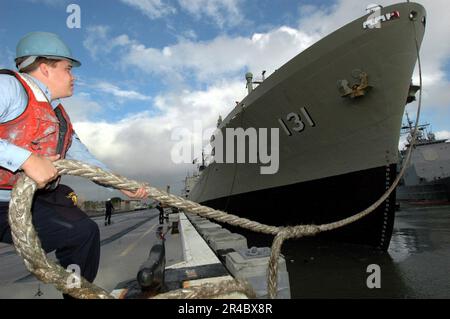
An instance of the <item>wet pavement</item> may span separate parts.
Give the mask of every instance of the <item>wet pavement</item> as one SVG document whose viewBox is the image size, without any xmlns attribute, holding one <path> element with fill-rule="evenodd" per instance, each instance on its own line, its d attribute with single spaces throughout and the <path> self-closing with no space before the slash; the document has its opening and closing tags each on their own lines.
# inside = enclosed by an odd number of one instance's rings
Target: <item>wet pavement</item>
<svg viewBox="0 0 450 319">
<path fill-rule="evenodd" d="M 450 277 L 448 273 L 450 269 L 450 206 L 421 207 L 402 204 L 401 210 L 397 212 L 392 239 L 388 251 L 384 252 L 369 250 L 359 246 L 322 242 L 315 240 L 291 241 L 286 243 L 283 250 L 287 263 L 290 280 L 291 298 L 450 298 Z"/>
</svg>

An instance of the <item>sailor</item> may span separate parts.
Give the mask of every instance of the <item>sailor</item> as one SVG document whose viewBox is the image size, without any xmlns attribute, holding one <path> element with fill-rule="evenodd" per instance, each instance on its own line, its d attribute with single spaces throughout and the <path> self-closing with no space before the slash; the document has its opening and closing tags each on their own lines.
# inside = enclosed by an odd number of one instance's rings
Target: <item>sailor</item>
<svg viewBox="0 0 450 319">
<path fill-rule="evenodd" d="M 156 206 L 157 210 L 158 208 L 159 214 L 159 224 L 163 224 L 164 222 L 164 210 L 162 206 L 161 202 L 158 202 Z"/>
<path fill-rule="evenodd" d="M 111 199 L 108 199 L 105 203 L 105 226 L 110 225 L 111 225 L 111 220 L 112 212 L 114 211 L 114 207 L 112 204 L 112 203 Z"/>
<path fill-rule="evenodd" d="M 81 271 L 81 275 L 92 283 L 97 275 L 100 253 L 99 229 L 96 223 L 81 211 L 61 213 L 57 199 L 67 196 L 68 188 L 57 184 L 59 177 L 53 162 L 63 158 L 78 160 L 107 170 L 106 166 L 92 155 L 78 137 L 64 108 L 58 99 L 72 96 L 74 87 L 75 78 L 72 74 L 72 68 L 80 66 L 80 62 L 73 57 L 69 48 L 56 34 L 44 32 L 33 32 L 26 35 L 18 42 L 15 61 L 18 72 L 7 70 L 0 70 L 0 241 L 12 244 L 12 239 L 7 217 L 11 191 L 18 178 L 18 172 L 23 171 L 37 183 L 39 189 L 33 201 L 33 223 L 45 252 L 55 251 L 61 266 L 66 268 L 70 265 L 78 265 Z M 144 187 L 135 192 L 121 191 L 129 197 L 142 199 L 148 196 Z"/>
</svg>

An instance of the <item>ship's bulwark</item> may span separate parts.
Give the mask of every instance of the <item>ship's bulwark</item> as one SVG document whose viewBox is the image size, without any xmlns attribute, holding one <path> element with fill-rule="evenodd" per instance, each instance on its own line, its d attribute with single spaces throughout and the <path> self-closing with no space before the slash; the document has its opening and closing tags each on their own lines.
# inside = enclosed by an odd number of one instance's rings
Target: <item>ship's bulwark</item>
<svg viewBox="0 0 450 319">
<path fill-rule="evenodd" d="M 425 29 L 425 11 L 422 6 L 412 3 L 403 3 L 383 8 L 381 15 L 396 11 L 400 13 L 400 18 L 381 23 L 380 29 L 364 29 L 363 25 L 368 16 L 362 17 L 343 27 L 315 44 L 278 69 L 252 92 L 225 118 L 220 128 L 223 132 L 227 128 L 280 128 L 279 151 L 279 170 L 276 174 L 261 175 L 259 164 L 225 164 L 213 163 L 204 170 L 190 194 L 192 200 L 254 220 L 275 225 L 289 225 L 330 222 L 349 216 L 370 206 L 383 194 L 396 171 L 391 169 L 398 161 L 398 144 L 403 113 L 417 56 L 415 38 L 420 47 Z M 392 229 L 395 193 L 386 204 L 381 205 L 376 214 L 365 221 L 332 233 L 345 241 L 371 245 L 384 249 L 388 247 Z M 356 98 L 342 97 L 336 83 L 345 79 L 352 85 L 360 80 L 354 78 L 362 72 L 368 73 L 368 83 L 371 88 L 363 97 Z M 408 16 L 415 11 L 415 20 L 411 21 Z M 288 130 L 279 125 L 284 121 Z M 386 166 L 390 168 L 386 178 Z M 304 123 L 302 128 L 297 119 Z"/>
</svg>

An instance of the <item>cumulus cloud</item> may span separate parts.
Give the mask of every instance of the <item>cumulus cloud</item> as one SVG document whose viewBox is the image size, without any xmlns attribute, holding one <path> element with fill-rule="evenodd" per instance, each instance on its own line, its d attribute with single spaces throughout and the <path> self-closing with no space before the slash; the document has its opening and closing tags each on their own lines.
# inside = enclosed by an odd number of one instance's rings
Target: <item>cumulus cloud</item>
<svg viewBox="0 0 450 319">
<path fill-rule="evenodd" d="M 176 9 L 169 5 L 165 4 L 160 0 L 119 0 L 122 2 L 138 9 L 145 15 L 151 19 L 155 19 L 172 14 L 176 13 Z"/>
<path fill-rule="evenodd" d="M 425 107 L 440 108 L 448 108 L 450 105 L 450 78 L 448 78 L 446 69 L 450 58 L 450 43 L 448 39 L 450 35 L 450 20 L 442 17 L 442 7 L 448 3 L 444 0 L 432 1 L 421 1 L 427 10 L 427 30 L 422 44 L 421 53 L 423 77 L 423 99 Z M 418 70 L 416 67 L 414 78 L 415 83 L 419 83 Z"/>
<path fill-rule="evenodd" d="M 210 19 L 221 28 L 228 26 L 232 27 L 240 24 L 243 20 L 243 16 L 239 8 L 239 0 L 179 0 L 178 2 L 181 8 L 185 10 L 198 19 L 200 19 L 205 16 Z"/>
<path fill-rule="evenodd" d="M 116 37 L 112 37 L 109 35 L 110 27 L 102 25 L 95 25 L 87 28 L 87 36 L 83 42 L 84 47 L 88 50 L 92 58 L 96 59 L 103 55 L 103 56 L 108 54 L 116 48 L 125 46 L 129 45 L 133 43 L 127 35 L 120 35 Z"/>
<path fill-rule="evenodd" d="M 130 116 L 116 123 L 97 122 L 81 119 L 74 122 L 74 126 L 81 139 L 96 157 L 105 163 L 115 172 L 142 181 L 148 181 L 159 187 L 164 187 L 168 183 L 172 185 L 172 189 L 179 191 L 182 186 L 181 181 L 189 170 L 193 169 L 191 162 L 194 158 L 193 151 L 187 164 L 179 164 L 172 161 L 171 150 L 178 141 L 172 137 L 173 131 L 183 129 L 191 132 L 195 130 L 193 123 L 201 120 L 201 126 L 205 129 L 214 128 L 219 115 L 225 116 L 234 106 L 235 98 L 241 99 L 245 94 L 245 89 L 239 80 L 232 83 L 222 83 L 211 87 L 203 91 L 185 91 L 177 93 L 174 92 L 160 95 L 155 98 L 156 107 L 164 111 L 155 116 L 145 112 Z M 193 139 L 197 146 L 201 151 L 201 140 Z"/>
<path fill-rule="evenodd" d="M 182 38 L 175 44 L 161 48 L 148 47 L 124 35 L 109 38 L 106 34 L 108 30 L 98 26 L 100 32 L 85 41 L 87 48 L 95 53 L 99 51 L 109 52 L 117 46 L 121 47 L 122 63 L 127 66 L 134 66 L 146 72 L 163 76 L 167 79 L 182 81 L 187 77 L 190 81 L 193 76 L 202 83 L 218 77 L 234 76 L 245 69 L 258 73 L 265 69 L 269 74 L 300 52 L 324 36 L 365 13 L 365 4 L 355 0 L 341 0 L 330 6 L 299 6 L 300 15 L 298 29 L 284 26 L 277 27 L 265 33 L 256 33 L 249 37 L 232 37 L 225 35 L 219 36 L 209 41 L 201 42 Z M 445 89 L 450 85 L 446 76 L 445 67 L 450 55 L 450 42 L 446 40 L 450 29 L 450 20 L 438 18 L 445 0 L 422 0 L 428 11 L 427 31 L 421 50 L 424 85 L 424 97 L 429 105 L 437 106 L 441 105 L 445 106 L 450 103 L 450 90 Z M 191 2 L 179 0 L 180 5 L 192 9 L 197 7 L 208 8 L 201 0 Z M 232 8 L 236 6 L 236 2 L 224 2 L 223 5 Z M 385 0 L 380 3 L 385 6 L 395 2 L 394 0 Z M 212 0 L 210 7 L 215 9 L 216 2 Z M 413 81 L 418 82 L 417 69 Z"/>
<path fill-rule="evenodd" d="M 435 132 L 435 135 L 437 139 L 450 139 L 450 131 L 444 130 L 440 131 Z"/>
<path fill-rule="evenodd" d="M 190 39 L 195 40 L 197 39 L 197 35 L 195 31 L 191 29 L 190 30 L 186 30 L 181 33 L 180 39 Z"/>
<path fill-rule="evenodd" d="M 102 81 L 91 87 L 106 93 L 111 94 L 115 97 L 120 98 L 118 99 L 135 100 L 151 100 L 151 97 L 144 95 L 133 90 L 124 90 L 111 83 L 105 82 L 106 81 Z"/>
<path fill-rule="evenodd" d="M 174 45 L 165 47 L 161 49 L 147 47 L 142 44 L 131 44 L 122 60 L 125 65 L 135 66 L 146 72 L 168 76 L 176 75 L 181 78 L 185 74 L 194 75 L 198 81 L 209 82 L 213 78 L 218 78 L 228 76 L 235 76 L 237 72 L 247 69 L 258 71 L 266 70 L 270 73 L 313 43 L 317 38 L 295 29 L 287 27 L 280 27 L 267 33 L 255 33 L 250 38 L 242 37 L 232 38 L 228 36 L 220 36 L 207 42 L 181 41 Z"/>
<path fill-rule="evenodd" d="M 61 101 L 67 111 L 70 115 L 71 121 L 83 121 L 89 119 L 93 115 L 97 113 L 101 112 L 102 108 L 99 104 L 91 100 L 89 94 L 85 93 L 80 93 L 68 98 Z"/>
</svg>

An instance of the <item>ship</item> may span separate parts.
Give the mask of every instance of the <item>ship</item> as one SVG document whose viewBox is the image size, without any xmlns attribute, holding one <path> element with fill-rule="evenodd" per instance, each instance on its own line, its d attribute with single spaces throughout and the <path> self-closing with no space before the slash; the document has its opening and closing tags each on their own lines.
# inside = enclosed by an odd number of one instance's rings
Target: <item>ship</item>
<svg viewBox="0 0 450 319">
<path fill-rule="evenodd" d="M 191 190 L 197 182 L 199 178 L 199 173 L 193 173 L 192 177 L 188 174 L 185 178 L 183 182 L 184 182 L 184 187 L 181 192 L 182 197 L 187 198 L 189 198 L 189 195 Z"/>
<path fill-rule="evenodd" d="M 201 155 L 201 163 L 197 163 L 198 158 L 193 160 L 192 164 L 197 164 L 197 165 L 197 166 L 191 176 L 188 172 L 183 182 L 184 186 L 182 190 L 181 191 L 181 196 L 184 198 L 189 198 L 189 196 L 190 192 L 195 185 L 199 179 L 202 172 L 206 167 L 205 153 L 203 149 Z"/>
<path fill-rule="evenodd" d="M 406 113 L 407 124 L 402 127 L 403 134 L 407 134 L 407 142 L 404 148 L 400 152 L 400 156 L 399 167 L 407 165 L 404 176 L 403 176 L 397 189 L 397 198 L 400 202 L 404 201 L 425 204 L 442 204 L 450 202 L 450 142 L 446 139 L 437 139 L 435 135 L 430 128 L 428 123 L 419 125 L 417 130 L 415 143 L 411 146 L 412 142 L 413 132 L 413 121 L 410 120 L 408 113 Z M 414 147 L 412 153 L 409 163 L 405 163 L 406 154 L 410 147 Z"/>
<path fill-rule="evenodd" d="M 188 198 L 198 203 L 268 225 L 281 226 L 304 224 L 323 224 L 339 220 L 355 214 L 373 204 L 393 184 L 397 171 L 399 138 L 405 106 L 418 90 L 411 81 L 426 27 L 426 10 L 419 4 L 406 2 L 385 7 L 372 5 L 364 15 L 331 33 L 297 55 L 261 81 L 253 81 L 251 72 L 246 75 L 248 95 L 234 106 L 228 115 L 218 123 L 218 132 L 226 140 L 226 129 L 263 130 L 278 129 L 278 145 L 267 143 L 267 154 L 278 152 L 278 170 L 274 173 L 261 174 L 266 163 L 258 158 L 258 162 L 222 161 L 213 160 L 202 171 L 195 184 L 189 191 Z M 396 196 L 394 191 L 372 214 L 353 224 L 318 236 L 323 239 L 368 246 L 383 250 L 388 248 L 394 224 Z M 270 243 L 273 237 L 223 225 L 247 236 L 249 247 Z M 244 145 L 248 154 L 250 142 Z M 214 147 L 212 156 L 218 151 Z"/>
</svg>

